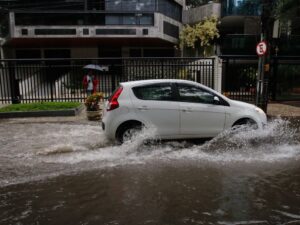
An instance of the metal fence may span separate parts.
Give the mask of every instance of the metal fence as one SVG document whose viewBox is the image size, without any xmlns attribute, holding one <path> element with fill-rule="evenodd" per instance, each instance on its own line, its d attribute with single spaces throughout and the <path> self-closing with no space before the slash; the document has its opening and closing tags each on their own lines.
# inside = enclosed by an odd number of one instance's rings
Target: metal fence
<svg viewBox="0 0 300 225">
<path fill-rule="evenodd" d="M 256 99 L 256 95 L 257 77 L 258 64 L 257 57 L 244 57 L 241 56 L 237 57 L 223 57 L 223 82 L 222 87 L 223 93 L 232 99 L 239 100 L 252 103 L 255 103 Z"/>
<path fill-rule="evenodd" d="M 196 81 L 212 88 L 214 87 L 214 74 L 215 60 L 212 58 L 97 58 L 95 59 L 22 59 L 0 60 L 0 103 L 25 103 L 43 101 L 83 101 L 87 96 L 86 92 L 83 87 L 83 78 L 87 71 L 82 68 L 86 65 L 91 64 L 101 65 L 107 68 L 105 71 L 94 71 L 94 75 L 99 82 L 95 91 L 103 92 L 105 99 L 111 94 L 120 82 L 147 79 L 183 79 Z"/>
</svg>

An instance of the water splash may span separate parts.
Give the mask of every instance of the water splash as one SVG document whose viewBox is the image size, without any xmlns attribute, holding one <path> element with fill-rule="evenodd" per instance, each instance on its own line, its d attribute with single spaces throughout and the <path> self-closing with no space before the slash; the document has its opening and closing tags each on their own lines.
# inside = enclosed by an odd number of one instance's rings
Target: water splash
<svg viewBox="0 0 300 225">
<path fill-rule="evenodd" d="M 42 158 L 43 161 L 51 163 L 65 163 L 74 164 L 86 161 L 96 161 L 101 162 L 101 165 L 116 165 L 138 163 L 144 163 L 150 160 L 160 160 L 165 161 L 185 159 L 184 160 L 219 162 L 225 163 L 228 162 L 271 162 L 289 159 L 298 159 L 300 152 L 299 142 L 296 130 L 290 127 L 289 121 L 278 119 L 269 123 L 263 130 L 249 129 L 242 127 L 238 129 L 225 131 L 210 141 L 200 145 L 187 141 L 175 142 L 177 141 L 167 142 L 161 142 L 157 140 L 153 142 L 145 141 L 154 138 L 155 134 L 155 129 L 144 129 L 129 141 L 120 146 L 103 146 L 99 148 L 94 148 L 93 151 L 76 146 L 73 146 L 73 150 L 72 154 L 63 154 L 69 152 L 70 146 L 66 145 L 65 148 L 57 147 L 55 151 L 49 151 L 56 154 L 47 157 Z M 57 153 L 62 153 L 58 156 Z"/>
<path fill-rule="evenodd" d="M 0 170 L 0 182 L 9 183 L 13 180 L 26 180 L 26 178 L 45 177 L 51 174 L 64 174 L 68 171 L 78 171 L 136 164 L 157 163 L 168 163 L 175 164 L 179 161 L 198 164 L 209 163 L 213 165 L 232 165 L 239 163 L 254 165 L 261 162 L 265 165 L 281 162 L 296 162 L 300 160 L 299 134 L 295 128 L 291 128 L 291 124 L 286 120 L 278 119 L 269 123 L 264 130 L 242 129 L 225 131 L 210 141 L 200 145 L 189 141 L 162 141 L 158 140 L 150 141 L 155 135 L 155 129 L 144 129 L 129 141 L 121 145 L 116 145 L 106 139 L 104 134 L 99 126 L 83 125 L 49 124 L 40 124 L 32 126 L 24 125 L 17 125 L 1 129 L 0 133 L 2 137 L 0 144 L 4 147 L 0 153 L 0 162 L 2 166 Z"/>
</svg>

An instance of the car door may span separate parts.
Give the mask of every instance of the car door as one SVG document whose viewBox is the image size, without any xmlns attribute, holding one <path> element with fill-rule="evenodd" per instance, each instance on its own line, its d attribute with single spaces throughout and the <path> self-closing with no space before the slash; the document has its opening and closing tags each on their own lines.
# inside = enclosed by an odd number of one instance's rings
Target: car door
<svg viewBox="0 0 300 225">
<path fill-rule="evenodd" d="M 180 114 L 179 109 L 179 102 L 175 101 L 174 92 L 174 87 L 169 83 L 162 83 L 158 84 L 152 84 L 134 87 L 132 88 L 133 92 L 132 102 L 136 113 L 139 119 L 149 124 L 154 126 L 158 135 L 165 136 L 174 136 L 179 135 L 179 118 Z"/>
<path fill-rule="evenodd" d="M 188 84 L 183 84 L 177 83 L 178 95 L 180 107 L 180 134 L 184 136 L 210 137 L 214 137 L 224 129 L 225 119 L 225 107 L 215 100 L 219 99 L 215 94 L 199 86 Z"/>
</svg>

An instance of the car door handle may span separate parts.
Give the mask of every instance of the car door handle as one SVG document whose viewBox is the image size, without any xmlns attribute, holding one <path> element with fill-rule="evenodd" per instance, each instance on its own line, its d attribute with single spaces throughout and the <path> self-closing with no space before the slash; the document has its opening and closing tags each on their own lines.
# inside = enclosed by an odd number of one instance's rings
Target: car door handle
<svg viewBox="0 0 300 225">
<path fill-rule="evenodd" d="M 192 112 L 192 109 L 190 108 L 186 108 L 181 110 L 183 111 L 181 112 Z"/>
<path fill-rule="evenodd" d="M 146 110 L 150 109 L 146 106 L 142 106 L 138 107 L 138 110 Z"/>
</svg>

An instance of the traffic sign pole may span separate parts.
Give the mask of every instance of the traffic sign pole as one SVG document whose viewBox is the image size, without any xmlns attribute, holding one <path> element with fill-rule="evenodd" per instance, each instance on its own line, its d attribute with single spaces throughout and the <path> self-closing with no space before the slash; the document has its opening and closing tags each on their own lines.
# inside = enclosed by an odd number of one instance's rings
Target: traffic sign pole
<svg viewBox="0 0 300 225">
<path fill-rule="evenodd" d="M 256 100 L 255 102 L 257 106 L 261 106 L 261 102 L 263 98 L 263 89 L 264 73 L 264 69 L 265 57 L 264 57 L 267 51 L 267 45 L 265 41 L 263 41 L 263 35 L 261 35 L 261 41 L 257 44 L 256 48 L 256 52 L 259 57 L 258 66 L 257 80 L 256 93 Z"/>
</svg>

